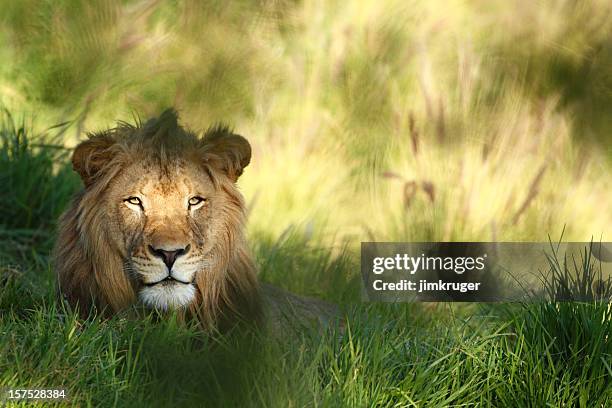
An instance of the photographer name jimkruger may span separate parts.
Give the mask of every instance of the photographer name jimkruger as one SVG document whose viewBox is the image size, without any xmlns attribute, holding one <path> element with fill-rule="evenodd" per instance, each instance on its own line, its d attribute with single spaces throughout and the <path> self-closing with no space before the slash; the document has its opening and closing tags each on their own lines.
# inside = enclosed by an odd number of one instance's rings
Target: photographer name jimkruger
<svg viewBox="0 0 612 408">
<path fill-rule="evenodd" d="M 436 274 L 441 273 L 450 273 L 456 276 L 473 271 L 481 272 L 485 269 L 486 253 L 479 256 L 429 256 L 422 253 L 418 256 L 413 256 L 406 253 L 397 253 L 392 256 L 385 257 L 381 256 L 373 257 L 371 265 L 371 272 L 379 277 L 371 282 L 373 291 L 406 291 L 418 293 L 431 292 L 456 292 L 465 293 L 479 291 L 482 282 L 468 282 L 455 279 L 448 281 L 441 279 L 428 280 L 424 279 L 414 279 L 417 272 L 432 272 Z M 381 277 L 386 273 L 392 272 L 397 279 L 398 274 L 409 278 L 390 281 L 386 281 Z"/>
<path fill-rule="evenodd" d="M 549 288 L 554 286 L 559 279 L 558 272 L 551 264 L 551 259 L 561 262 L 566 259 L 573 260 L 576 266 L 588 264 L 592 280 L 589 287 L 605 287 L 598 282 L 612 282 L 612 257 L 611 244 L 592 242 L 566 242 L 553 244 L 549 242 L 361 242 L 362 300 L 371 302 L 518 302 L 548 300 L 551 295 Z M 562 300 L 573 301 L 579 296 L 572 292 L 561 296 L 555 292 L 555 301 Z M 582 279 L 580 269 L 563 272 L 571 275 L 569 279 Z"/>
</svg>

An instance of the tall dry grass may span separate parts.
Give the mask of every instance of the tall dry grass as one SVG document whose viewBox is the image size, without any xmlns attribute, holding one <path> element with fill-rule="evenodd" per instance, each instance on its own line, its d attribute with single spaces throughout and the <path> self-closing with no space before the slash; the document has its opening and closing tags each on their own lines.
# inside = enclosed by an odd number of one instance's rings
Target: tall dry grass
<svg viewBox="0 0 612 408">
<path fill-rule="evenodd" d="M 34 112 L 45 126 L 71 118 L 75 123 L 65 143 L 72 144 L 87 131 L 109 126 L 116 120 L 156 114 L 163 106 L 176 105 L 187 124 L 199 130 L 216 121 L 228 121 L 253 142 L 254 160 L 240 183 L 251 206 L 250 229 L 255 234 L 278 236 L 292 224 L 327 241 L 378 239 L 487 239 L 542 240 L 565 229 L 568 240 L 606 239 L 612 225 L 609 110 L 612 105 L 610 72 L 611 5 L 604 1 L 519 2 L 395 1 L 217 2 L 108 1 L 52 3 L 28 0 L 20 2 L 4 1 L 0 33 L 4 63 L 0 73 L 2 101 L 16 111 Z"/>
</svg>

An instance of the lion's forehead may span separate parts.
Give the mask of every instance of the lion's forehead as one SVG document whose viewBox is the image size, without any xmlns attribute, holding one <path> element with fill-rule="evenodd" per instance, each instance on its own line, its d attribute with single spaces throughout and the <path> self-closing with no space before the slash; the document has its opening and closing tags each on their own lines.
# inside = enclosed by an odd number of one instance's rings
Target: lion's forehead
<svg viewBox="0 0 612 408">
<path fill-rule="evenodd" d="M 132 186 L 127 187 L 134 189 L 136 194 L 137 192 L 153 199 L 157 199 L 166 203 L 174 198 L 184 198 L 190 195 L 197 194 L 211 194 L 214 190 L 214 186 L 211 181 L 206 172 L 194 165 L 183 160 L 178 160 L 162 166 L 158 163 L 148 161 L 141 163 L 136 163 L 130 168 L 126 170 L 129 176 Z"/>
<path fill-rule="evenodd" d="M 198 189 L 189 178 L 177 176 L 158 178 L 148 176 L 143 182 L 141 189 L 142 194 L 150 201 L 163 206 L 170 205 L 177 199 L 181 201 L 186 200 L 190 194 L 194 194 Z"/>
</svg>

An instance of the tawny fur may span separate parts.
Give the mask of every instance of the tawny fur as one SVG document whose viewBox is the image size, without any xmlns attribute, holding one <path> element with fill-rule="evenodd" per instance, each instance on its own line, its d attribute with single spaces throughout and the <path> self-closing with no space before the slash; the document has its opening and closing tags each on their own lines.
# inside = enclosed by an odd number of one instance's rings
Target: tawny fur
<svg viewBox="0 0 612 408">
<path fill-rule="evenodd" d="M 195 273 L 193 283 L 196 295 L 193 301 L 178 312 L 199 319 L 205 327 L 218 326 L 241 319 L 258 321 L 261 310 L 261 298 L 254 265 L 244 237 L 245 204 L 234 183 L 250 161 L 250 148 L 244 139 L 221 127 L 211 128 L 202 138 L 178 126 L 176 113 L 170 109 L 157 118 L 137 126 L 122 124 L 113 129 L 92 135 L 77 147 L 73 156 L 73 168 L 80 174 L 85 186 L 75 197 L 59 221 L 59 232 L 55 252 L 55 264 L 60 294 L 85 316 L 95 309 L 111 315 L 139 304 L 138 294 L 147 276 L 139 274 L 133 258 L 145 259 L 147 235 L 173 238 L 176 230 L 190 239 L 195 251 L 201 251 L 191 253 L 203 266 Z M 215 212 L 210 216 L 214 226 L 191 219 L 163 217 L 162 209 L 158 210 L 158 219 L 171 221 L 148 225 L 148 218 L 132 229 L 121 226 L 114 214 L 124 214 L 125 208 L 115 203 L 113 194 L 119 194 L 127 171 L 134 171 L 134 163 L 146 163 L 139 168 L 143 177 L 151 177 L 147 169 L 169 181 L 160 184 L 162 189 L 171 189 L 176 181 L 171 176 L 183 166 L 193 167 L 215 187 Z M 185 184 L 196 182 L 186 177 Z M 153 261 L 147 258 L 143 263 L 148 264 Z"/>
</svg>

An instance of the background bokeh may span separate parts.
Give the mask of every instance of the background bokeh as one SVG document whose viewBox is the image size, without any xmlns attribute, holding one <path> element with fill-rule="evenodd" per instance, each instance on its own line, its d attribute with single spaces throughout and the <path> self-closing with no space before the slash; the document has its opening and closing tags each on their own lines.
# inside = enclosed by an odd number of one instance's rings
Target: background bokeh
<svg viewBox="0 0 612 408">
<path fill-rule="evenodd" d="M 200 131 L 219 120 L 230 124 L 254 144 L 253 163 L 240 182 L 251 208 L 249 228 L 253 234 L 277 236 L 292 226 L 329 242 L 368 240 L 546 240 L 548 235 L 579 240 L 608 238 L 612 222 L 612 35 L 612 4 L 607 1 L 336 1 L 90 1 L 0 1 L 0 99 L 13 114 L 33 115 L 35 126 L 43 129 L 68 120 L 71 124 L 62 141 L 72 147 L 86 132 L 115 125 L 116 121 L 156 115 L 167 106 L 177 107 L 186 125 Z"/>
</svg>

